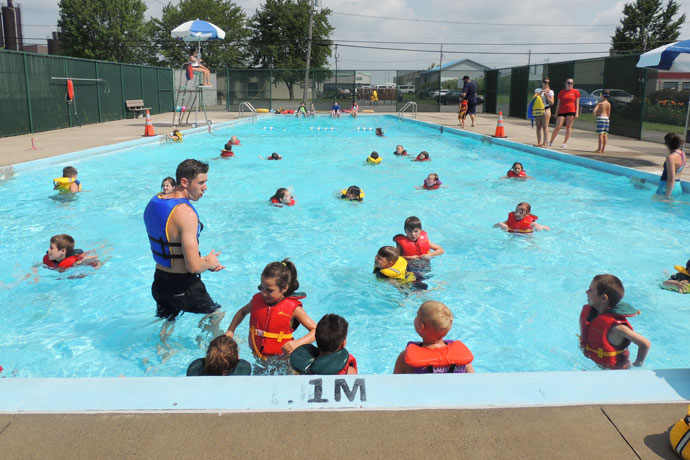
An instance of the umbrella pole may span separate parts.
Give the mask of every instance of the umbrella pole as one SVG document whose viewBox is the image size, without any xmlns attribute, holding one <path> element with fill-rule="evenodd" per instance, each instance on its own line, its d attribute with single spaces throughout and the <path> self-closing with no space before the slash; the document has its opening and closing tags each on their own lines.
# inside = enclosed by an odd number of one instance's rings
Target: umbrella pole
<svg viewBox="0 0 690 460">
<path fill-rule="evenodd" d="M 683 136 L 683 145 L 682 149 L 684 153 L 685 151 L 685 144 L 687 143 L 688 133 L 688 123 L 690 116 L 690 99 L 689 97 L 686 112 L 685 131 L 684 129 Z"/>
</svg>

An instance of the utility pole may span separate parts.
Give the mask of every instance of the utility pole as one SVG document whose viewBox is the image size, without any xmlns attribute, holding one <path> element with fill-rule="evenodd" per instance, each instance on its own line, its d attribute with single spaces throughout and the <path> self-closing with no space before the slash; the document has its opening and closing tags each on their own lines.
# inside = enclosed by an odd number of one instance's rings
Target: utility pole
<svg viewBox="0 0 690 460">
<path fill-rule="evenodd" d="M 529 66 L 531 62 L 531 50 L 532 49 L 528 50 L 528 63 L 527 65 Z"/>
<path fill-rule="evenodd" d="M 339 45 L 335 44 L 335 98 L 337 98 L 338 94 L 338 59 L 339 57 L 337 49 Z"/>
<path fill-rule="evenodd" d="M 313 21 L 314 5 L 314 0 L 310 0 L 309 28 L 308 31 L 308 40 L 306 62 L 306 66 L 304 82 L 304 86 L 303 97 L 302 101 L 306 106 L 307 102 L 307 95 L 308 87 L 310 86 L 309 81 L 309 74 L 311 54 L 312 40 Z"/>
<path fill-rule="evenodd" d="M 438 101 L 440 102 L 441 97 L 442 81 L 442 65 L 443 55 L 442 51 L 443 45 L 440 45 L 440 50 L 439 71 L 439 82 Z"/>
</svg>

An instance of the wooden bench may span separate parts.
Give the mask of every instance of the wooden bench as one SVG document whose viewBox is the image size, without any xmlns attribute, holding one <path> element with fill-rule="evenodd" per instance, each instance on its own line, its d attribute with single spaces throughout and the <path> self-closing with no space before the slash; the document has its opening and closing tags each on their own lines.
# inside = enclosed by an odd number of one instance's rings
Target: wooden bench
<svg viewBox="0 0 690 460">
<path fill-rule="evenodd" d="M 126 100 L 126 106 L 127 110 L 133 113 L 135 117 L 143 116 L 143 112 L 152 108 L 148 107 L 144 107 L 144 102 L 141 98 L 136 100 Z"/>
</svg>

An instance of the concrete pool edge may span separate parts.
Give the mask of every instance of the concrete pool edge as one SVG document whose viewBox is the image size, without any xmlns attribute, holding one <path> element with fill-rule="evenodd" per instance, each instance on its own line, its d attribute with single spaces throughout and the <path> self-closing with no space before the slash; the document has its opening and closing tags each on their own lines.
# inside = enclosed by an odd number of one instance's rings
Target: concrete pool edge
<svg viewBox="0 0 690 460">
<path fill-rule="evenodd" d="M 490 409 L 499 408 L 627 404 L 682 403 L 690 401 L 690 369 L 664 369 L 656 370 L 544 372 L 429 375 L 282 376 L 226 377 L 151 377 L 0 379 L 0 413 L 155 412 L 223 412 L 343 410 Z"/>
<path fill-rule="evenodd" d="M 537 147 L 509 140 L 508 138 L 498 138 L 451 127 L 445 127 L 429 122 L 407 118 L 403 118 L 404 121 L 416 123 L 428 126 L 436 129 L 440 129 L 442 133 L 448 133 L 472 138 L 486 144 L 492 144 L 511 148 L 525 153 L 532 154 L 551 159 L 604 172 L 609 174 L 626 177 L 640 179 L 642 183 L 648 183 L 657 186 L 660 180 L 659 173 L 649 173 L 632 168 L 594 159 L 586 158 L 577 155 L 544 148 Z M 690 193 L 690 181 L 681 180 L 681 185 L 684 193 Z"/>
</svg>

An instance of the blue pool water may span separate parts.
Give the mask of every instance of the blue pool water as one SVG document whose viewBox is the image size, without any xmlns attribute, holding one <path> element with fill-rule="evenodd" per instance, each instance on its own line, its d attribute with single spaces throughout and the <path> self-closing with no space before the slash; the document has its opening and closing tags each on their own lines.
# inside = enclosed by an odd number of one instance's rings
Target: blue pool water
<svg viewBox="0 0 690 460">
<path fill-rule="evenodd" d="M 463 340 L 475 355 L 476 372 L 581 370 L 596 368 L 577 348 L 578 316 L 592 275 L 607 272 L 619 275 L 626 287 L 625 300 L 643 311 L 631 324 L 653 342 L 646 368 L 690 367 L 690 358 L 684 348 L 689 310 L 687 297 L 658 288 L 674 264 L 684 264 L 690 254 L 682 250 L 689 216 L 688 205 L 653 202 L 651 188 L 638 189 L 627 179 L 501 147 L 394 117 L 371 117 L 307 120 L 269 116 L 186 136 L 183 144 L 149 144 L 114 153 L 68 162 L 78 168 L 85 192 L 70 201 L 52 200 L 51 181 L 66 164 L 37 165 L 0 184 L 1 246 L 7 264 L 0 277 L 2 292 L 0 334 L 0 377 L 149 376 L 182 376 L 190 360 L 203 356 L 208 339 L 198 328 L 199 315 L 183 314 L 170 340 L 175 352 L 164 361 L 158 348 L 160 327 L 150 289 L 154 268 L 142 219 L 144 206 L 180 161 L 190 157 L 210 161 L 208 191 L 196 205 L 205 226 L 199 244 L 202 254 L 219 249 L 225 270 L 202 276 L 210 293 L 227 314 L 221 326 L 225 329 L 237 309 L 250 301 L 266 263 L 289 256 L 297 265 L 305 309 L 315 321 L 331 311 L 350 321 L 348 348 L 358 359 L 360 373 L 391 373 L 397 355 L 415 335 L 412 322 L 419 304 L 428 298 L 446 302 L 456 317 L 449 337 Z M 376 251 L 403 230 L 404 219 L 412 214 L 420 217 L 431 240 L 445 248 L 446 254 L 433 260 L 428 292 L 407 292 L 375 279 L 371 272 Z M 77 268 L 63 275 L 39 266 L 36 279 L 23 280 L 46 251 L 51 234 L 70 233 L 82 249 L 97 248 L 106 263 L 101 269 Z M 553 230 L 524 237 L 509 235 L 491 227 L 523 200 L 532 203 L 532 212 Z M 268 198 L 281 186 L 293 187 L 297 206 L 279 209 L 267 205 Z M 521 161 L 534 180 L 524 182 L 499 180 L 514 161 Z M 427 149 L 433 161 L 421 164 L 391 154 L 398 143 L 414 154 Z M 367 195 L 361 204 L 336 199 L 340 189 L 359 184 Z M 217 160 L 222 145 L 233 133 L 242 140 L 234 159 Z M 428 192 L 413 188 L 434 171 L 448 188 Z M 250 360 L 247 319 L 236 331 L 242 357 Z M 384 158 L 379 166 L 365 165 L 365 157 L 374 149 Z M 260 160 L 275 150 L 283 155 L 283 161 Z M 379 138 L 367 129 L 379 126 L 384 128 L 387 137 Z M 67 280 L 70 274 L 89 276 Z"/>
</svg>

